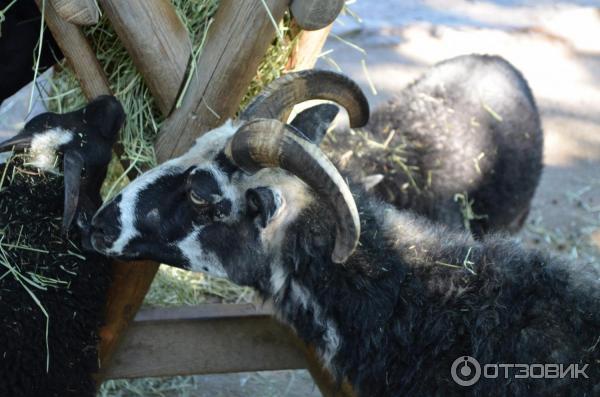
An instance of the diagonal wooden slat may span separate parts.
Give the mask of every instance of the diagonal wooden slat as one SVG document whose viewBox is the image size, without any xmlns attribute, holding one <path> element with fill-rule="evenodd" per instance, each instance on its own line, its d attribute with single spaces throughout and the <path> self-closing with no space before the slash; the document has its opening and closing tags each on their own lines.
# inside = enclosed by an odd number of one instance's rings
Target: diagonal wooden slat
<svg viewBox="0 0 600 397">
<path fill-rule="evenodd" d="M 269 12 L 275 21 L 281 21 L 289 2 L 284 0 L 245 1 L 232 0 L 222 0 L 208 35 L 204 49 L 196 65 L 197 72 L 193 75 L 182 104 L 165 123 L 159 135 L 156 147 L 157 159 L 161 162 L 184 153 L 201 134 L 218 126 L 234 115 L 244 94 L 275 35 L 275 30 L 270 18 Z"/>
<path fill-rule="evenodd" d="M 169 114 L 179 93 L 191 53 L 192 45 L 186 29 L 176 13 L 170 0 L 98 0 L 124 46 L 130 54 L 137 69 L 143 77 L 157 103 L 159 108 L 164 115 Z"/>
</svg>

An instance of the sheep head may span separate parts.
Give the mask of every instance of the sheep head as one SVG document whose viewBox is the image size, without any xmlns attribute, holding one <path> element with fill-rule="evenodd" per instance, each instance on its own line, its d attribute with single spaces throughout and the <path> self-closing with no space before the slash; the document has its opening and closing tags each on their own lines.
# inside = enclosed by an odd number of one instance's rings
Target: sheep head
<svg viewBox="0 0 600 397">
<path fill-rule="evenodd" d="M 230 275 L 232 267 L 242 268 L 247 261 L 256 263 L 281 254 L 281 246 L 289 227 L 312 202 L 319 202 L 328 208 L 335 223 L 331 234 L 335 236 L 329 254 L 333 262 L 343 263 L 356 247 L 360 233 L 358 214 L 353 198 L 344 180 L 318 147 L 296 128 L 281 121 L 295 104 L 312 99 L 328 99 L 347 108 L 352 125 L 361 126 L 367 123 L 369 110 L 366 98 L 354 82 L 336 73 L 320 71 L 309 71 L 289 74 L 273 83 L 249 105 L 238 120 L 229 121 L 199 138 L 188 152 L 155 168 L 140 176 L 97 212 L 92 222 L 92 246 L 102 254 L 127 259 L 151 259 L 183 268 L 207 272 L 219 276 Z M 333 113 L 331 107 L 320 107 L 329 116 L 322 119 L 329 121 Z M 305 114 L 297 120 L 299 125 L 309 125 Z M 315 129 L 322 129 L 317 122 Z"/>
<path fill-rule="evenodd" d="M 0 152 L 13 150 L 18 151 L 27 150 L 31 164 L 45 171 L 56 172 L 55 160 L 58 154 L 63 156 L 63 166 L 65 193 L 64 200 L 63 231 L 67 233 L 75 217 L 80 228 L 84 228 L 101 203 L 100 188 L 105 177 L 112 153 L 112 149 L 125 118 L 124 112 L 119 102 L 113 96 L 100 96 L 79 110 L 63 114 L 49 112 L 38 115 L 28 122 L 16 136 L 0 143 Z"/>
</svg>

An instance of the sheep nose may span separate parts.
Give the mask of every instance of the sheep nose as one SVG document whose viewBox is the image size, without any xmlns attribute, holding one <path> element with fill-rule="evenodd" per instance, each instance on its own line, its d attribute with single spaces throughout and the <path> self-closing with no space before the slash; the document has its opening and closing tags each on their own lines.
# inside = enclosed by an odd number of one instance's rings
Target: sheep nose
<svg viewBox="0 0 600 397">
<path fill-rule="evenodd" d="M 91 231 L 91 238 L 92 246 L 97 250 L 102 252 L 110 249 L 118 238 L 120 233 L 118 226 L 113 222 L 106 218 L 97 216 L 92 220 Z"/>
</svg>

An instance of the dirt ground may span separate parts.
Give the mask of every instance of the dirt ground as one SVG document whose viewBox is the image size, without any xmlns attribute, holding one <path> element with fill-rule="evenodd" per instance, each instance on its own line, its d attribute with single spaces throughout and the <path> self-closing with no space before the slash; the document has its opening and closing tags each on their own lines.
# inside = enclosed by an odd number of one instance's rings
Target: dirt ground
<svg viewBox="0 0 600 397">
<path fill-rule="evenodd" d="M 431 65 L 443 59 L 466 53 L 500 54 L 521 70 L 530 83 L 541 113 L 545 137 L 544 160 L 545 168 L 526 227 L 517 237 L 532 246 L 587 262 L 597 262 L 600 257 L 600 39 L 600 7 L 600 2 L 580 1 L 569 4 L 559 4 L 549 1 L 506 1 L 486 2 L 457 0 L 445 1 L 360 0 L 350 6 L 364 20 L 361 25 L 346 17 L 333 28 L 336 35 L 357 45 L 361 50 L 349 46 L 333 35 L 326 44 L 328 54 L 342 70 L 356 80 L 368 94 L 373 106 L 385 102 Z M 306 371 L 281 371 L 273 373 L 218 375 L 195 377 L 190 396 L 320 396 Z M 322 58 L 317 66 L 333 69 L 332 63 Z M 369 78 L 378 92 L 375 96 L 370 87 Z M 368 76 L 361 62 L 362 58 L 366 60 Z"/>
</svg>

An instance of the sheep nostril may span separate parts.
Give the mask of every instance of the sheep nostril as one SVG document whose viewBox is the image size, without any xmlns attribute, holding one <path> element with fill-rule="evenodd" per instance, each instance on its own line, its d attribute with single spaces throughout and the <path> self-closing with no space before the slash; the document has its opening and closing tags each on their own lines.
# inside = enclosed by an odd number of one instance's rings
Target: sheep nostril
<svg viewBox="0 0 600 397">
<path fill-rule="evenodd" d="M 111 223 L 103 221 L 95 217 L 91 226 L 92 238 L 96 245 L 107 247 L 110 247 L 117 239 L 119 235 L 119 230 L 117 226 Z"/>
</svg>

